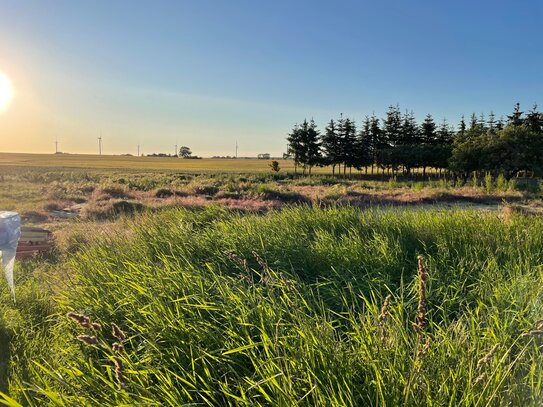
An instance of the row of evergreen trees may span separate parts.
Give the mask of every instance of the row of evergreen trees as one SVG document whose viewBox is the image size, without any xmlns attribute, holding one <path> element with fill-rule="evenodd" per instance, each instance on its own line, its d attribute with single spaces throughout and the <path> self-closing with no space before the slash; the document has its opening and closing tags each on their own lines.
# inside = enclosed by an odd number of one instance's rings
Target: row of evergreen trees
<svg viewBox="0 0 543 407">
<path fill-rule="evenodd" d="M 301 125 L 296 125 L 288 136 L 288 155 L 294 159 L 296 169 L 301 166 L 304 174 L 316 166 L 332 166 L 333 173 L 351 174 L 353 168 L 373 173 L 377 168 L 395 175 L 400 171 L 409 176 L 414 168 L 422 168 L 425 176 L 427 168 L 436 168 L 440 173 L 444 170 L 465 178 L 474 171 L 502 173 L 509 178 L 523 171 L 533 174 L 541 174 L 543 169 L 543 113 L 539 112 L 536 105 L 525 116 L 517 102 L 511 115 L 497 120 L 492 112 L 488 117 L 472 115 L 467 124 L 463 116 L 457 129 L 444 120 L 438 125 L 429 113 L 420 125 L 412 112 L 401 113 L 399 106 L 390 106 L 384 118 L 380 119 L 374 115 L 365 117 L 357 129 L 355 121 L 342 115 L 336 120 L 331 119 L 322 133 L 313 120 L 304 120 Z"/>
</svg>

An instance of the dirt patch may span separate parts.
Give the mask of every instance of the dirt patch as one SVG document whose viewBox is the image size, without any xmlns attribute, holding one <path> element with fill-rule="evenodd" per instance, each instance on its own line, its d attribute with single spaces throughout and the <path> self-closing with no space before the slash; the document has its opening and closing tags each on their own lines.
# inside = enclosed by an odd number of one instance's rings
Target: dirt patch
<svg viewBox="0 0 543 407">
<path fill-rule="evenodd" d="M 127 190 L 122 188 L 116 187 L 103 187 L 95 189 L 91 197 L 92 201 L 108 201 L 110 200 L 121 199 L 125 200 L 134 198 L 133 194 L 132 194 Z"/>
</svg>

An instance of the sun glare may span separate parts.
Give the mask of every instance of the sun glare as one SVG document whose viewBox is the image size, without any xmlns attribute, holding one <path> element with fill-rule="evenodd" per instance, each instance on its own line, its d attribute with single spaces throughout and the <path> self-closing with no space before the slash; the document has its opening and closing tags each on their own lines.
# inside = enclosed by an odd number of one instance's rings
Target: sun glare
<svg viewBox="0 0 543 407">
<path fill-rule="evenodd" d="M 11 82 L 9 78 L 4 74 L 0 71 L 0 110 L 6 108 L 13 96 L 13 92 Z"/>
</svg>

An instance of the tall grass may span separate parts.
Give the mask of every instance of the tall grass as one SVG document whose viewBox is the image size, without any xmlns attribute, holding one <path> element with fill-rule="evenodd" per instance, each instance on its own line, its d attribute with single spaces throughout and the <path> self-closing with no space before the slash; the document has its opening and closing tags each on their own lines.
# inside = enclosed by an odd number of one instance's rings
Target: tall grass
<svg viewBox="0 0 543 407">
<path fill-rule="evenodd" d="M 460 210 L 449 211 L 359 210 L 352 208 L 292 208 L 262 216 L 238 214 L 216 207 L 198 211 L 174 210 L 138 217 L 129 224 L 131 232 L 116 236 L 97 237 L 96 242 L 74 254 L 62 268 L 69 268 L 71 277 L 56 294 L 57 313 L 43 321 L 49 321 L 47 331 L 15 332 L 8 392 L 11 398 L 27 405 L 277 405 L 282 406 L 441 405 L 540 405 L 543 379 L 541 343 L 543 238 L 543 220 L 516 216 L 504 221 L 497 214 Z M 95 331 L 65 316 L 68 312 L 83 314 L 105 328 Z M 113 321 L 127 336 L 122 340 L 107 328 Z M 8 307 L 6 287 L 2 287 L 4 317 Z"/>
</svg>

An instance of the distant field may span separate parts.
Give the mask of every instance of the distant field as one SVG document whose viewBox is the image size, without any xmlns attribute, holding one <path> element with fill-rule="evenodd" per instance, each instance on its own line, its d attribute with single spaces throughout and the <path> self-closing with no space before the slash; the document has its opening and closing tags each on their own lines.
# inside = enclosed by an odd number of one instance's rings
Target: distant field
<svg viewBox="0 0 543 407">
<path fill-rule="evenodd" d="M 64 154 L 60 155 L 46 154 L 0 153 L 0 165 L 38 167 L 83 168 L 133 169 L 171 170 L 193 172 L 270 172 L 269 164 L 272 160 L 244 159 L 188 159 L 153 157 L 149 157 L 94 155 Z M 292 160 L 280 160 L 281 170 L 294 171 L 294 166 Z M 323 173 L 329 172 L 328 168 L 320 168 L 318 172 Z"/>
<path fill-rule="evenodd" d="M 272 160 L 250 159 L 215 159 L 211 158 L 197 159 L 186 159 L 163 157 L 144 157 L 103 155 L 65 154 L 58 155 L 50 154 L 6 153 L 0 153 L 0 166 L 19 167 L 53 167 L 57 169 L 75 169 L 79 168 L 92 169 L 147 170 L 177 171 L 191 173 L 271 173 L 269 165 Z M 294 161 L 279 159 L 280 172 L 294 173 Z M 332 175 L 332 166 L 314 167 L 311 173 L 323 175 Z M 380 169 L 374 167 L 375 174 L 371 177 L 381 180 L 390 178 L 390 173 L 382 174 Z M 428 168 L 426 174 L 432 176 L 437 176 L 437 170 Z M 422 174 L 422 169 L 412 169 L 413 173 Z M 355 176 L 361 173 L 353 168 L 351 175 Z M 368 166 L 368 176 L 372 173 Z M 366 174 L 365 169 L 361 172 Z"/>
</svg>

